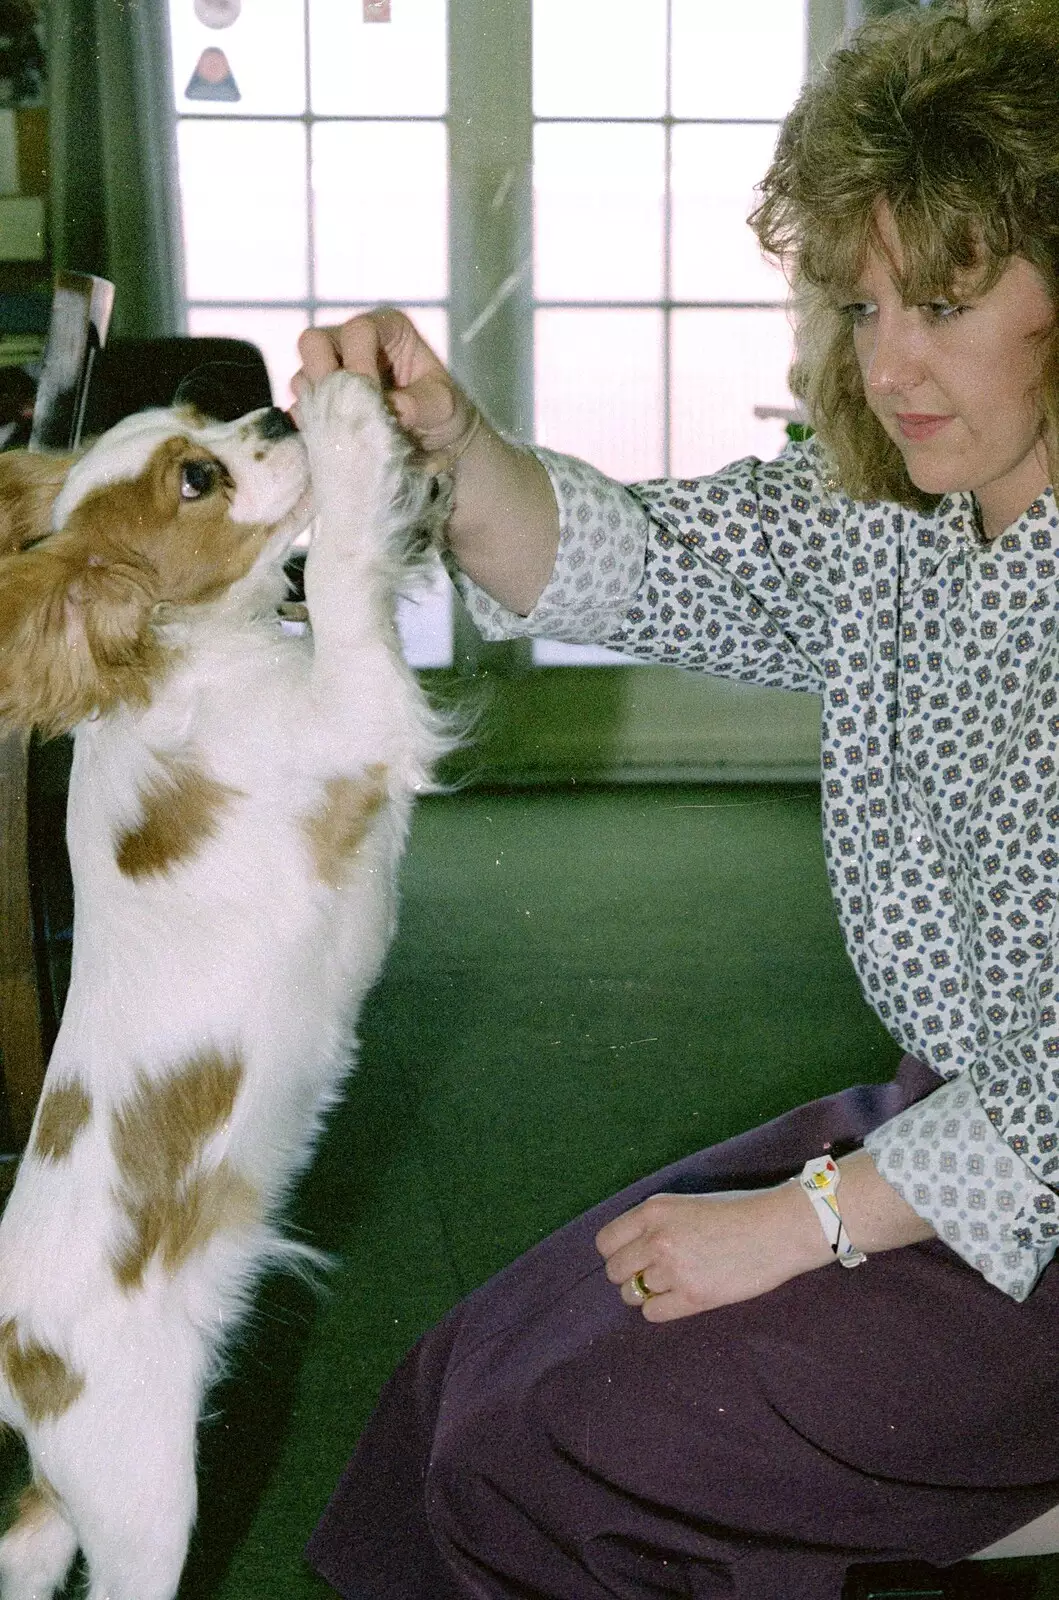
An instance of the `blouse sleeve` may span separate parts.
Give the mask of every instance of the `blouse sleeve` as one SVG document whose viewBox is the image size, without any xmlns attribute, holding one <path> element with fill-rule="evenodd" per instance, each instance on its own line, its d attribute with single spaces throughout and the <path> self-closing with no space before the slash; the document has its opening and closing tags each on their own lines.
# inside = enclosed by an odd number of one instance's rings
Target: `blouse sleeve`
<svg viewBox="0 0 1059 1600">
<path fill-rule="evenodd" d="M 1028 1167 L 993 1123 L 967 1072 L 945 1082 L 939 1089 L 870 1134 L 864 1142 L 880 1173 L 914 1210 L 932 1225 L 938 1237 L 994 1286 L 1018 1302 L 1025 1299 L 1059 1244 L 1055 1192 Z"/>
<path fill-rule="evenodd" d="M 505 609 L 466 577 L 456 576 L 476 627 L 489 639 L 533 636 L 606 645 L 645 660 L 659 660 L 760 684 L 819 692 L 833 609 L 831 599 L 840 557 L 844 509 L 826 489 L 813 449 L 795 445 L 770 464 L 749 458 L 709 477 L 692 480 L 662 480 L 625 488 L 582 462 L 541 449 L 536 452 L 549 473 L 560 509 L 560 542 L 555 568 L 533 611 L 523 617 Z"/>
</svg>

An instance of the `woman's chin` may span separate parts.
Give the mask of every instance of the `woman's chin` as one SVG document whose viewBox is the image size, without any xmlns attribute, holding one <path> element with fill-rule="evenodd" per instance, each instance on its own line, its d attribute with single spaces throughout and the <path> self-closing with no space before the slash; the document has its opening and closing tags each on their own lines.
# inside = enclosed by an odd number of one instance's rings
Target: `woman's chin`
<svg viewBox="0 0 1059 1600">
<path fill-rule="evenodd" d="M 966 486 L 962 481 L 959 473 L 942 461 L 924 460 L 922 452 L 913 452 L 906 449 L 902 453 L 908 475 L 913 485 L 923 493 L 936 496 L 951 493 Z"/>
</svg>

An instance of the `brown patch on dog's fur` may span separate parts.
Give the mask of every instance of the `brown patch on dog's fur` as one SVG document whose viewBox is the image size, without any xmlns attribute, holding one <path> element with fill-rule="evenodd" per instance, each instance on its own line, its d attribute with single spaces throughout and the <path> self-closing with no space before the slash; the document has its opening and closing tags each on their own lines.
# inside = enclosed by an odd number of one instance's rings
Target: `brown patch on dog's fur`
<svg viewBox="0 0 1059 1600">
<path fill-rule="evenodd" d="M 260 1201 L 250 1182 L 224 1159 L 210 1172 L 198 1167 L 207 1142 L 231 1116 L 243 1075 L 241 1060 L 208 1051 L 165 1078 L 153 1079 L 140 1072 L 135 1090 L 113 1114 L 112 1143 L 120 1177 L 119 1199 L 131 1226 L 130 1238 L 112 1263 L 116 1280 L 126 1291 L 140 1287 L 147 1265 L 157 1254 L 167 1270 L 174 1273 L 190 1255 L 204 1247 L 217 1232 L 247 1226 L 260 1215 Z"/>
<path fill-rule="evenodd" d="M 362 778 L 336 777 L 326 781 L 323 805 L 304 820 L 304 828 L 310 845 L 317 877 L 330 888 L 338 888 L 343 881 L 347 864 L 357 853 L 375 817 L 388 799 L 385 763 L 374 763 L 366 768 Z"/>
<path fill-rule="evenodd" d="M 147 705 L 151 684 L 164 666 L 164 657 L 147 624 L 157 597 L 154 577 L 147 563 L 132 550 L 120 558 L 90 558 L 66 533 L 53 535 L 40 546 L 0 560 L 0 723 L 23 730 L 37 728 L 48 737 L 64 733 L 95 712 L 122 703 Z"/>
<path fill-rule="evenodd" d="M 10 503 L 0 509 L 9 532 L 0 535 L 0 723 L 53 735 L 66 732 L 94 711 L 105 711 L 120 703 L 144 705 L 167 660 L 150 626 L 157 604 L 189 605 L 216 597 L 249 571 L 271 530 L 256 524 L 234 524 L 229 518 L 225 471 L 219 467 L 218 488 L 195 499 L 181 499 L 181 467 L 188 460 L 213 460 L 184 436 L 161 443 L 138 478 L 95 489 L 75 508 L 62 531 L 49 534 L 50 507 L 65 475 L 35 483 L 23 457 L 11 452 L 19 467 L 0 469 L 0 484 Z M 36 548 L 20 548 L 30 536 L 44 539 Z"/>
<path fill-rule="evenodd" d="M 71 1369 L 59 1354 L 34 1341 L 22 1342 L 15 1321 L 9 1319 L 0 1324 L 0 1364 L 11 1388 L 30 1421 L 37 1422 L 62 1415 L 78 1398 L 84 1387 L 84 1376 Z"/>
<path fill-rule="evenodd" d="M 68 1156 L 78 1135 L 90 1121 L 92 1108 L 91 1098 L 82 1084 L 75 1079 L 46 1090 L 37 1115 L 34 1137 L 34 1153 L 42 1160 L 60 1161 Z"/>
<path fill-rule="evenodd" d="M 19 550 L 28 543 L 41 537 L 49 530 L 52 507 L 77 456 L 73 454 L 61 454 L 16 450 L 0 453 L 0 556 Z"/>
<path fill-rule="evenodd" d="M 138 825 L 123 832 L 117 842 L 116 859 L 120 872 L 133 879 L 162 873 L 193 858 L 200 846 L 216 835 L 223 810 L 241 791 L 220 782 L 191 763 L 168 756 L 158 757 L 161 772 L 149 780 L 140 796 L 142 815 Z"/>
<path fill-rule="evenodd" d="M 73 512 L 66 527 L 94 552 L 116 543 L 141 553 L 157 575 L 158 600 L 176 605 L 196 604 L 216 597 L 249 572 L 271 529 L 257 524 L 236 524 L 230 520 L 228 498 L 222 486 L 191 501 L 182 499 L 180 489 L 181 469 L 186 462 L 214 462 L 213 456 L 184 436 L 177 435 L 160 444 L 139 477 L 102 487 L 88 494 Z M 221 481 L 230 483 L 226 470 L 216 462 Z"/>
<path fill-rule="evenodd" d="M 17 1506 L 15 1519 L 7 1531 L 30 1534 L 36 1527 L 49 1522 L 57 1514 L 62 1516 L 62 1503 L 56 1491 L 46 1479 L 36 1478 L 20 1495 Z"/>
</svg>

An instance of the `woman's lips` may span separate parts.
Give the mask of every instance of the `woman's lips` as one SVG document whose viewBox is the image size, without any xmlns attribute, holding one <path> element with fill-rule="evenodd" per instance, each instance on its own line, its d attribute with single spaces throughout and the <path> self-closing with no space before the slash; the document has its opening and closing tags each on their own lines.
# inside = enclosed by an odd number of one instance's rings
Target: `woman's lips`
<svg viewBox="0 0 1059 1600">
<path fill-rule="evenodd" d="M 897 414 L 896 420 L 902 436 L 911 440 L 922 440 L 935 436 L 953 420 L 951 415 L 928 414 Z"/>
</svg>

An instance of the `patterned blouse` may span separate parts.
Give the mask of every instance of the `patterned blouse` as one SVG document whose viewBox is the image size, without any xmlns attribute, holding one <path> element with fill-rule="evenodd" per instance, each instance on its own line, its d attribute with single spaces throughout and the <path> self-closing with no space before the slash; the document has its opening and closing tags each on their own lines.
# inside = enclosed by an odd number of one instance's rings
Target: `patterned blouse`
<svg viewBox="0 0 1059 1600">
<path fill-rule="evenodd" d="M 583 463 L 540 450 L 561 506 L 560 552 L 550 581 L 531 615 L 519 617 L 461 578 L 472 616 L 487 638 L 530 635 L 605 644 L 631 655 L 759 684 L 814 692 L 822 702 L 822 787 L 825 851 L 841 927 L 865 995 L 893 1037 L 947 1080 L 934 1093 L 872 1134 L 866 1143 L 880 1171 L 947 1244 L 991 1283 L 1016 1300 L 1023 1300 L 1059 1245 L 1059 1047 L 1055 987 L 1059 962 L 1054 925 L 1059 879 L 1059 517 L 1051 489 L 999 538 L 983 541 L 970 494 L 950 495 L 928 516 L 889 503 L 849 501 L 836 486 L 812 441 L 791 445 L 771 463 L 745 459 L 710 477 L 622 487 Z"/>
</svg>

